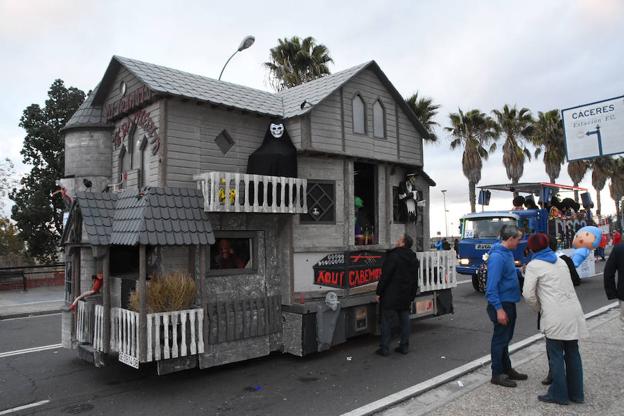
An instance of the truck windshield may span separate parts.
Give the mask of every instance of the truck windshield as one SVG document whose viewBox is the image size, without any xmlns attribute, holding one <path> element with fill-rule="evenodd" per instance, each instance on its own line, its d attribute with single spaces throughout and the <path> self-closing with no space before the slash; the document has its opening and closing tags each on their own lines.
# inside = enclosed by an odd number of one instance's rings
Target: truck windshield
<svg viewBox="0 0 624 416">
<path fill-rule="evenodd" d="M 506 217 L 491 217 L 487 218 L 475 218 L 465 219 L 463 229 L 462 238 L 498 238 L 500 229 L 503 225 L 516 224 L 516 220 L 514 218 Z"/>
</svg>

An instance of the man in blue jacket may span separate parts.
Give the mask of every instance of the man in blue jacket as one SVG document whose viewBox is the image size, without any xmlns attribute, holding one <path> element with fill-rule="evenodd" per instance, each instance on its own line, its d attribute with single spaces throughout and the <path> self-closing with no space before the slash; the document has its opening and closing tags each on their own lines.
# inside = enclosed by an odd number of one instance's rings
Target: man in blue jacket
<svg viewBox="0 0 624 416">
<path fill-rule="evenodd" d="M 488 275 L 486 291 L 486 296 L 488 301 L 487 312 L 490 319 L 494 325 L 494 330 L 491 345 L 491 360 L 492 376 L 491 383 L 506 387 L 516 387 L 517 385 L 514 380 L 527 380 L 527 375 L 519 373 L 512 368 L 508 348 L 509 344 L 513 336 L 516 319 L 516 304 L 521 300 L 521 295 L 517 273 L 514 261 L 513 251 L 517 248 L 523 233 L 514 225 L 504 225 L 500 231 L 500 242 L 493 245 L 489 253 L 488 262 Z"/>
</svg>

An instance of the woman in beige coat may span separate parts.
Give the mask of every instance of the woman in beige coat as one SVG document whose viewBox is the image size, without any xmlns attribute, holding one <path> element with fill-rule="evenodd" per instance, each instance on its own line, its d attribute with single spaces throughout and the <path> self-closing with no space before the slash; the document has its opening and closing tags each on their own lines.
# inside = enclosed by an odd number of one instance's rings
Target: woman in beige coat
<svg viewBox="0 0 624 416">
<path fill-rule="evenodd" d="M 567 265 L 550 249 L 548 236 L 540 233 L 529 236 L 528 247 L 534 254 L 526 268 L 523 295 L 528 304 L 541 314 L 540 326 L 545 334 L 550 368 L 553 380 L 546 395 L 538 396 L 539 401 L 567 404 L 571 401 L 579 403 L 584 402 L 582 363 L 578 347 L 578 340 L 588 335 L 583 312 L 575 292 Z"/>
</svg>

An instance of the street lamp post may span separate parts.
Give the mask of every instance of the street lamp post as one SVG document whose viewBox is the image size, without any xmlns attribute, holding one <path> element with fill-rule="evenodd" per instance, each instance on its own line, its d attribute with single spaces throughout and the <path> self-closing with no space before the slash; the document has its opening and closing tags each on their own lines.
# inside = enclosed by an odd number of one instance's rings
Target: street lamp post
<svg viewBox="0 0 624 416">
<path fill-rule="evenodd" d="M 255 41 L 255 37 L 250 35 L 244 38 L 241 42 L 238 48 L 228 59 L 224 65 L 220 73 L 218 80 L 220 80 L 225 69 L 228 64 L 235 54 L 252 46 Z"/>
<path fill-rule="evenodd" d="M 445 223 L 445 237 L 448 237 L 448 232 L 447 217 L 446 198 L 445 198 L 447 190 L 441 190 L 441 191 L 443 195 L 444 215 Z"/>
</svg>

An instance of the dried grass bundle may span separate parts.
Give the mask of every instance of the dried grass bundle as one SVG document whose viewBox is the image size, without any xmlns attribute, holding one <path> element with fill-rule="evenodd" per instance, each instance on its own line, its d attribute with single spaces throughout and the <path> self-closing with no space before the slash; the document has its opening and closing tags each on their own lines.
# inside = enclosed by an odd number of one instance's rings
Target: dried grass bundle
<svg viewBox="0 0 624 416">
<path fill-rule="evenodd" d="M 187 309 L 191 307 L 196 297 L 196 284 L 193 278 L 186 273 L 178 272 L 173 272 L 162 276 L 154 278 L 147 282 L 147 305 L 148 313 L 164 312 Z M 133 291 L 130 295 L 129 302 L 129 308 L 135 311 L 139 311 L 139 297 L 137 291 Z"/>
</svg>

